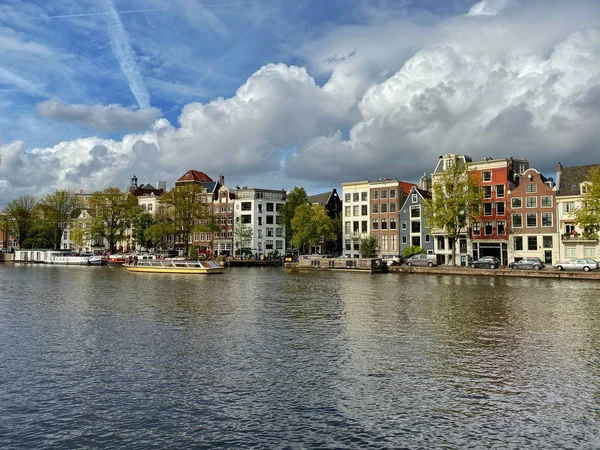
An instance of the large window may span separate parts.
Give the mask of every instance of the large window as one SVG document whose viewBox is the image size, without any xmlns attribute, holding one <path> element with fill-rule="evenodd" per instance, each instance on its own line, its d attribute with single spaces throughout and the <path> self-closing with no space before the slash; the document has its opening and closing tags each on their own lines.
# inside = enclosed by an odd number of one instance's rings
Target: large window
<svg viewBox="0 0 600 450">
<path fill-rule="evenodd" d="M 522 198 L 518 197 L 511 199 L 511 207 L 514 209 L 522 208 Z"/>
<path fill-rule="evenodd" d="M 482 173 L 482 180 L 485 182 L 490 182 L 492 179 L 492 173 L 491 171 L 487 171 Z"/>
<path fill-rule="evenodd" d="M 491 216 L 493 213 L 493 204 L 491 203 L 485 203 L 483 204 L 484 208 L 484 216 Z"/>
<path fill-rule="evenodd" d="M 389 194 L 389 198 L 392 199 L 396 198 L 396 190 L 394 189 L 390 189 Z"/>
<path fill-rule="evenodd" d="M 490 186 L 483 186 L 482 191 L 483 189 L 483 198 L 488 199 L 492 198 L 492 187 Z"/>
<path fill-rule="evenodd" d="M 542 196 L 541 199 L 541 207 L 546 208 L 552 207 L 553 205 L 552 196 Z"/>
<path fill-rule="evenodd" d="M 364 216 L 368 215 L 368 205 L 361 205 L 361 215 Z"/>
<path fill-rule="evenodd" d="M 357 193 L 353 193 L 353 202 L 358 202 L 359 200 L 359 193 L 355 192 Z"/>
<path fill-rule="evenodd" d="M 526 188 L 526 192 L 529 193 L 536 193 L 537 191 L 537 186 L 534 184 L 527 184 Z"/>
<path fill-rule="evenodd" d="M 351 215 L 351 206 L 345 206 L 345 216 L 350 217 Z"/>
<path fill-rule="evenodd" d="M 387 203 L 382 203 L 380 206 L 380 211 L 382 214 L 387 213 Z"/>
<path fill-rule="evenodd" d="M 484 223 L 484 232 L 485 236 L 491 236 L 493 233 L 493 222 L 489 221 Z"/>
<path fill-rule="evenodd" d="M 375 190 L 373 190 L 372 192 L 371 190 L 372 199 L 374 200 L 378 200 L 379 196 L 379 191 Z"/>
<path fill-rule="evenodd" d="M 501 198 L 504 197 L 505 193 L 505 186 L 503 185 L 496 185 L 496 196 L 497 198 Z"/>
<path fill-rule="evenodd" d="M 349 203 L 351 200 L 351 194 L 349 193 L 345 193 L 344 200 L 345 198 L 345 202 Z"/>
<path fill-rule="evenodd" d="M 361 192 L 361 201 L 367 201 L 367 192 Z"/>
<path fill-rule="evenodd" d="M 565 246 L 566 253 L 566 257 L 570 257 L 572 258 L 577 256 L 576 249 L 576 247 L 574 246 L 567 246 L 566 248 Z"/>
<path fill-rule="evenodd" d="M 390 221 L 390 228 L 391 230 L 395 230 L 397 229 L 397 225 L 396 220 L 395 218 L 391 218 Z"/>
<path fill-rule="evenodd" d="M 546 248 L 552 248 L 553 246 L 553 236 L 543 236 L 543 247 Z"/>
<path fill-rule="evenodd" d="M 543 213 L 545 212 L 541 213 L 541 223 L 542 227 L 552 227 L 553 223 L 553 214 L 551 213 Z"/>
<path fill-rule="evenodd" d="M 497 203 L 496 204 L 496 214 L 500 216 L 504 215 L 505 213 L 505 202 L 499 202 Z"/>
<path fill-rule="evenodd" d="M 420 206 L 411 206 L 411 218 L 419 218 L 420 216 Z"/>
<path fill-rule="evenodd" d="M 498 221 L 497 224 L 497 235 L 504 235 L 506 230 L 505 221 Z"/>
<path fill-rule="evenodd" d="M 537 197 L 526 197 L 526 207 L 529 208 L 536 208 L 537 206 Z"/>
<path fill-rule="evenodd" d="M 537 214 L 535 213 L 527 213 L 526 216 L 526 226 L 529 227 L 537 227 Z"/>
<path fill-rule="evenodd" d="M 564 205 L 563 209 L 565 213 L 572 212 L 575 210 L 575 202 L 565 202 Z"/>
<path fill-rule="evenodd" d="M 381 219 L 381 230 L 387 230 L 387 219 Z"/>
<path fill-rule="evenodd" d="M 389 212 L 391 213 L 395 213 L 396 211 L 396 203 L 392 202 L 389 205 Z"/>
<path fill-rule="evenodd" d="M 420 233 L 421 229 L 421 225 L 420 221 L 412 221 L 411 224 L 411 233 Z"/>
<path fill-rule="evenodd" d="M 383 199 L 387 199 L 387 190 L 381 190 L 380 198 Z"/>
<path fill-rule="evenodd" d="M 372 205 L 372 214 L 378 214 L 379 212 L 379 204 L 375 203 L 373 204 Z"/>
<path fill-rule="evenodd" d="M 420 247 L 421 245 L 421 241 L 420 236 L 413 236 L 411 239 L 412 246 L 416 246 Z"/>
<path fill-rule="evenodd" d="M 522 214 L 512 214 L 512 227 L 515 228 L 522 228 L 523 225 L 522 220 Z"/>
<path fill-rule="evenodd" d="M 373 219 L 372 224 L 372 229 L 374 230 L 378 230 L 379 228 L 379 223 L 378 219 Z"/>
<path fill-rule="evenodd" d="M 514 239 L 514 250 L 517 251 L 522 251 L 523 249 L 523 237 L 521 236 L 515 236 Z"/>
<path fill-rule="evenodd" d="M 475 221 L 472 225 L 472 234 L 476 236 L 479 236 L 480 234 L 480 223 L 479 221 Z"/>
<path fill-rule="evenodd" d="M 359 216 L 360 212 L 360 206 L 358 205 L 354 205 L 353 208 L 353 216 Z"/>
<path fill-rule="evenodd" d="M 537 250 L 537 236 L 528 236 L 527 240 L 528 242 L 528 250 L 531 251 Z"/>
</svg>

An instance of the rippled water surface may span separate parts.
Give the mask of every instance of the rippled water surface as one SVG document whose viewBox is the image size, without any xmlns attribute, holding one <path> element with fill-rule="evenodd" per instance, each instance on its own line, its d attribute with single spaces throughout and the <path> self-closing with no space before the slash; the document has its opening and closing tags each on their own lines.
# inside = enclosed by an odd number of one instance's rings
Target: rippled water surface
<svg viewBox="0 0 600 450">
<path fill-rule="evenodd" d="M 281 269 L 231 269 L 223 275 L 200 276 L 127 273 L 123 268 L 33 266 L 0 264 L 0 448 L 337 448 L 600 448 L 600 283 L 587 281 L 418 275 L 335 273 L 289 273 Z"/>
</svg>

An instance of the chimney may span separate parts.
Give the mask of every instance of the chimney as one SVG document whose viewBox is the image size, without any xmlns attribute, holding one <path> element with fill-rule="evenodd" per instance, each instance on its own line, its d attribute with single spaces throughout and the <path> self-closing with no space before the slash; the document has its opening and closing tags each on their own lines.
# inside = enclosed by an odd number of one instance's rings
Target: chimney
<svg viewBox="0 0 600 450">
<path fill-rule="evenodd" d="M 430 180 L 427 176 L 425 172 L 421 178 L 420 177 L 419 184 L 419 188 L 424 191 L 429 191 L 429 186 Z"/>
<path fill-rule="evenodd" d="M 219 182 L 220 186 L 224 186 L 224 177 L 225 176 L 221 175 L 219 177 Z"/>
<path fill-rule="evenodd" d="M 561 175 L 563 167 L 561 163 L 559 161 L 557 164 L 556 183 L 556 189 L 557 195 L 560 191 Z"/>
<path fill-rule="evenodd" d="M 166 191 L 166 181 L 158 181 L 157 184 L 157 189 L 161 190 Z"/>
</svg>

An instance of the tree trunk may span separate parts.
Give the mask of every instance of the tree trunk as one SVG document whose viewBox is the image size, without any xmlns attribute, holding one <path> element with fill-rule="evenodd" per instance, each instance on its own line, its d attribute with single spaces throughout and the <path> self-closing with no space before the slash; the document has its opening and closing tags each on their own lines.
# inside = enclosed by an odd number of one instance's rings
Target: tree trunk
<svg viewBox="0 0 600 450">
<path fill-rule="evenodd" d="M 456 262 L 455 258 L 456 254 L 456 241 L 457 241 L 456 237 L 451 237 L 452 243 L 452 263 L 453 267 L 456 267 Z"/>
</svg>

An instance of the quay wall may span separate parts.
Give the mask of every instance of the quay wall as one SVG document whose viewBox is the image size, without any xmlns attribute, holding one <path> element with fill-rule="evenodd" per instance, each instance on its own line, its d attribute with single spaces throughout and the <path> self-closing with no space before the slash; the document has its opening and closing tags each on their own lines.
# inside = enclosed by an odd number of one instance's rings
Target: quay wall
<svg viewBox="0 0 600 450">
<path fill-rule="evenodd" d="M 437 267 L 419 267 L 403 265 L 399 266 L 393 266 L 389 267 L 389 272 L 393 273 L 416 274 L 456 275 L 479 276 L 499 276 L 514 277 L 568 279 L 600 280 L 600 271 L 587 272 L 579 271 L 558 271 L 554 269 L 530 270 L 520 270 L 497 268 L 499 269 L 476 269 L 469 267 L 435 266 Z"/>
</svg>

